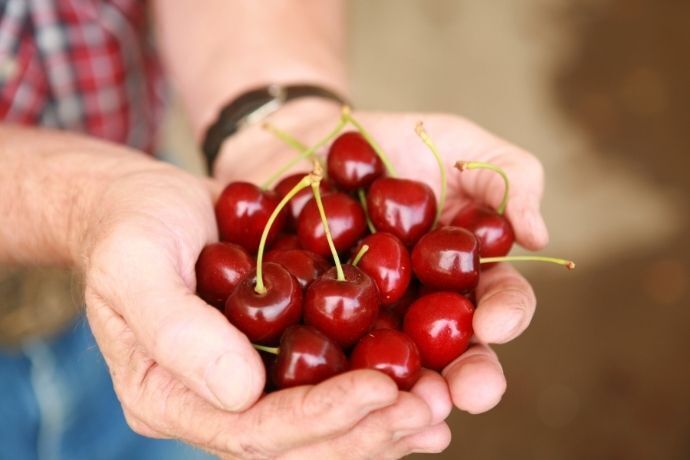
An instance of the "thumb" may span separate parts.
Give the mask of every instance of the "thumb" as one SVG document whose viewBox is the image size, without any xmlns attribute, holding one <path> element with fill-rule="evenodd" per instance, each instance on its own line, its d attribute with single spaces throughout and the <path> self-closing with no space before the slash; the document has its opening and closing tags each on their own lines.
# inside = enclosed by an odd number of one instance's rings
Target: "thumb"
<svg viewBox="0 0 690 460">
<path fill-rule="evenodd" d="M 245 335 L 231 325 L 219 311 L 205 303 L 192 293 L 180 290 L 171 295 L 152 300 L 143 309 L 146 313 L 135 329 L 140 337 L 145 337 L 145 346 L 156 361 L 198 394 L 217 406 L 229 411 L 241 411 L 249 407 L 261 396 L 265 381 L 265 373 L 262 361 Z"/>
<path fill-rule="evenodd" d="M 87 275 L 87 284 L 106 304 L 123 318 L 151 359 L 167 370 L 194 392 L 218 407 L 231 411 L 241 411 L 252 405 L 263 392 L 265 373 L 261 359 L 245 335 L 231 325 L 219 311 L 205 303 L 190 291 L 177 270 L 178 263 L 163 243 L 149 238 L 142 238 L 130 232 L 124 240 L 127 245 L 117 244 L 106 245 L 92 259 L 92 266 Z"/>
</svg>

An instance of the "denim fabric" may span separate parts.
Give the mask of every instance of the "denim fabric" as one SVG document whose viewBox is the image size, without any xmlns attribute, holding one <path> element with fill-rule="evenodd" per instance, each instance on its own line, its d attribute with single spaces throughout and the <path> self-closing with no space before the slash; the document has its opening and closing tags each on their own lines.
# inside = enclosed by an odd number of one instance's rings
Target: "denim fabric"
<svg viewBox="0 0 690 460">
<path fill-rule="evenodd" d="M 114 392 L 107 367 L 83 316 L 59 336 L 48 340 L 34 341 L 14 350 L 0 349 L 0 460 L 155 460 L 208 459 L 212 457 L 176 441 L 150 439 L 137 435 L 127 426 L 119 403 Z"/>
</svg>

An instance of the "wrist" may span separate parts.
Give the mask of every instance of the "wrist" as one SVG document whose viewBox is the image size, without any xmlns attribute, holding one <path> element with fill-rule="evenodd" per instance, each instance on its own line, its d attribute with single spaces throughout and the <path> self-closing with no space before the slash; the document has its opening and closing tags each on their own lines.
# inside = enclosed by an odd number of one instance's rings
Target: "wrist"
<svg viewBox="0 0 690 460">
<path fill-rule="evenodd" d="M 260 184 L 274 172 L 281 165 L 294 157 L 298 152 L 283 144 L 263 128 L 263 122 L 246 126 L 224 142 L 214 167 L 214 176 L 224 182 L 232 180 L 243 180 Z M 291 134 L 307 146 L 313 145 L 327 132 L 335 126 L 339 119 L 342 107 L 338 102 L 322 98 L 310 97 L 290 101 L 263 121 Z M 310 166 L 305 162 L 296 167 L 296 171 L 309 170 Z"/>
</svg>

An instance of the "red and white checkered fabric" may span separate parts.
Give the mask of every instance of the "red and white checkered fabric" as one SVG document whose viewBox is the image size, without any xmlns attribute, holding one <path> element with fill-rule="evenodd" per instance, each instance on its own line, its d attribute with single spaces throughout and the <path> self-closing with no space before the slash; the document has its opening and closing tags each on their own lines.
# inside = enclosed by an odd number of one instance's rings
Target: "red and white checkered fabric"
<svg viewBox="0 0 690 460">
<path fill-rule="evenodd" d="M 0 120 L 30 125 L 40 125 L 84 132 L 88 134 L 148 151 L 153 151 L 157 125 L 160 121 L 164 96 L 160 67 L 148 39 L 148 27 L 145 2 L 136 0 L 0 0 Z"/>
</svg>

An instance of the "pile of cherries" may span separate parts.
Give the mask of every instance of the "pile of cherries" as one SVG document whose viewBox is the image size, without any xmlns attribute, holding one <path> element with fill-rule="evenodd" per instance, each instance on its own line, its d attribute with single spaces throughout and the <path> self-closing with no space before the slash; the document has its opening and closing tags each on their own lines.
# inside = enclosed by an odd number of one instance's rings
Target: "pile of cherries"
<svg viewBox="0 0 690 460">
<path fill-rule="evenodd" d="M 506 185 L 504 200 L 496 210 L 476 203 L 463 208 L 446 227 L 437 222 L 445 196 L 445 173 L 437 150 L 420 124 L 417 132 L 441 166 L 442 190 L 440 203 L 431 188 L 422 182 L 396 177 L 394 170 L 381 148 L 345 108 L 339 126 L 313 148 L 306 148 L 287 134 L 270 127 L 283 140 L 301 152 L 276 175 L 307 157 L 316 158 L 316 150 L 331 141 L 324 167 L 316 160 L 313 172 L 288 175 L 271 188 L 272 180 L 262 187 L 246 182 L 230 182 L 219 197 L 215 208 L 221 242 L 206 245 L 196 263 L 197 295 L 223 311 L 229 322 L 242 331 L 262 354 L 268 370 L 268 390 L 315 383 L 351 369 L 372 368 L 388 374 L 402 390 L 409 390 L 419 378 L 422 367 L 439 371 L 465 351 L 473 334 L 474 293 L 482 269 L 504 259 L 514 243 L 513 229 L 504 215 L 509 186 L 505 173 L 496 166 L 479 162 L 458 163 L 459 169 L 488 168 L 502 174 Z M 572 268 L 572 262 L 552 258 L 524 257 L 515 259 L 546 259 Z M 354 125 L 358 131 L 341 132 L 347 123 Z"/>
</svg>

